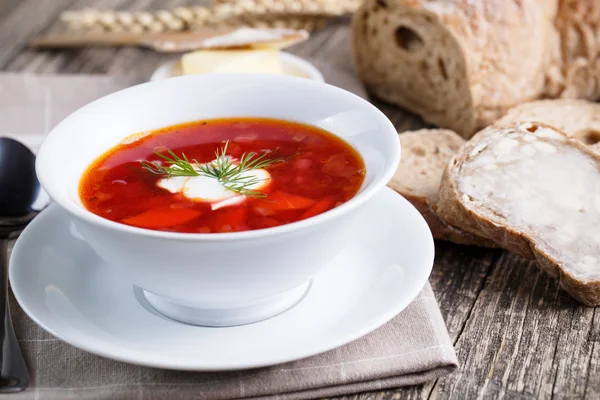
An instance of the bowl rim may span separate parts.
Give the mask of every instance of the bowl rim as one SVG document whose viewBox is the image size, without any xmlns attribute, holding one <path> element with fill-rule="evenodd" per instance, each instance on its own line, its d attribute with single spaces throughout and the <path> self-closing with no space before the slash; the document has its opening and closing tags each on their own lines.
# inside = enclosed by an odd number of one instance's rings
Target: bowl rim
<svg viewBox="0 0 600 400">
<path fill-rule="evenodd" d="M 377 108 L 366 100 L 350 92 L 330 84 L 299 77 L 264 74 L 244 73 L 242 74 L 211 74 L 180 76 L 162 80 L 142 83 L 112 93 L 95 100 L 74 111 L 65 118 L 50 131 L 40 146 L 36 160 L 36 172 L 41 185 L 53 200 L 71 215 L 90 224 L 110 230 L 115 230 L 139 236 L 157 238 L 176 241 L 188 241 L 217 242 L 237 240 L 249 240 L 286 234 L 311 228 L 343 216 L 358 208 L 370 199 L 390 181 L 394 174 L 400 161 L 401 147 L 398 133 L 391 121 Z M 50 172 L 51 168 L 44 168 L 43 164 L 49 162 L 52 158 L 47 152 L 45 144 L 51 138 L 60 130 L 62 125 L 74 115 L 83 113 L 92 108 L 99 103 L 110 102 L 113 97 L 122 96 L 126 93 L 160 85 L 168 85 L 180 80 L 197 80 L 210 79 L 218 75 L 228 77 L 232 75 L 248 79 L 259 79 L 275 81 L 296 81 L 308 86 L 318 86 L 318 90 L 327 90 L 351 99 L 370 111 L 383 127 L 384 134 L 390 137 L 390 142 L 394 141 L 398 144 L 391 148 L 392 153 L 381 175 L 369 185 L 364 187 L 352 198 L 335 208 L 307 219 L 269 228 L 236 232 L 210 233 L 189 233 L 152 230 L 128 225 L 106 219 L 69 200 L 51 183 Z"/>
<path fill-rule="evenodd" d="M 311 61 L 288 52 L 280 51 L 281 60 L 285 64 L 287 63 L 293 65 L 307 74 L 303 78 L 321 82 L 325 82 L 325 78 L 319 69 Z M 180 62 L 181 56 L 167 61 L 159 65 L 153 72 L 148 81 L 155 81 L 183 76 L 178 74 L 173 74 L 173 68 Z"/>
</svg>

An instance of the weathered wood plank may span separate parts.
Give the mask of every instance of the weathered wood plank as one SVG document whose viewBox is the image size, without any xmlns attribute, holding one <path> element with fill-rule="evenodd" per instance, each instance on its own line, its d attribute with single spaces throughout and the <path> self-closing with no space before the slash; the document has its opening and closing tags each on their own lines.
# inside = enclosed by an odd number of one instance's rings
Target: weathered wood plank
<svg viewBox="0 0 600 400">
<path fill-rule="evenodd" d="M 495 398 L 503 397 L 534 398 L 583 398 L 592 355 L 594 336 L 590 335 L 594 309 L 583 307 L 558 288 L 554 280 L 538 270 L 533 264 L 504 252 L 498 263 L 494 267 L 475 304 L 470 317 L 456 344 L 457 351 L 461 368 L 455 375 L 440 380 L 432 394 L 432 398 Z"/>
<path fill-rule="evenodd" d="M 72 4 L 75 0 L 55 0 L 51 1 L 27 0 L 22 0 L 18 6 L 3 19 L 0 25 L 0 68 L 4 67 L 26 44 L 28 39 L 33 35 L 40 32 L 53 22 L 61 11 Z"/>
<path fill-rule="evenodd" d="M 7 18 L 11 12 L 20 4 L 21 0 L 2 0 L 0 3 L 0 25 L 6 16 Z"/>
<path fill-rule="evenodd" d="M 148 50 L 135 48 L 129 49 L 104 49 L 98 48 L 65 50 L 61 51 L 45 50 L 30 50 L 25 48 L 5 66 L 4 70 L 37 73 L 94 73 L 127 74 L 147 78 L 158 65 L 169 57 L 165 55 L 160 55 Z M 173 7 L 178 5 L 197 4 L 208 1 L 174 0 L 167 1 L 153 0 L 79 0 L 72 4 L 73 9 L 93 8 L 104 9 L 141 10 L 165 8 Z M 61 31 L 64 27 L 56 17 L 52 24 L 46 28 L 44 32 Z"/>
<path fill-rule="evenodd" d="M 592 346 L 589 365 L 586 379 L 585 392 L 584 394 L 585 398 L 594 399 L 600 398 L 600 312 L 597 307 L 594 311 L 594 316 L 591 327 L 588 340 L 593 343 Z"/>
<path fill-rule="evenodd" d="M 111 48 L 92 48 L 88 49 L 79 49 L 69 50 L 68 53 L 71 53 L 70 57 L 66 57 L 61 60 L 57 60 L 53 67 L 58 69 L 39 71 L 40 72 L 51 72 L 101 74 L 106 72 L 106 66 L 116 58 L 119 50 Z M 73 9 L 93 8 L 102 9 L 125 9 L 131 4 L 132 0 L 82 0 L 73 5 Z M 58 51 L 43 51 L 53 58 L 59 57 L 62 52 Z M 57 20 L 52 28 L 56 29 L 61 29 L 61 23 Z M 29 52 L 37 53 L 37 51 L 29 50 Z"/>
<path fill-rule="evenodd" d="M 55 13 L 54 18 L 50 20 L 45 28 L 36 32 L 32 32 L 25 40 L 22 48 L 19 54 L 12 60 L 6 63 L 4 69 L 10 71 L 16 71 L 32 73 L 45 73 L 68 72 L 67 66 L 73 62 L 76 71 L 80 71 L 85 64 L 85 57 L 91 50 L 87 49 L 81 50 L 55 51 L 51 50 L 31 50 L 25 47 L 28 40 L 36 34 L 44 32 L 51 32 L 60 31 L 64 28 L 58 18 L 60 12 L 72 7 L 77 8 L 83 8 L 95 6 L 106 8 L 115 6 L 131 0 L 79 0 L 62 8 L 62 9 Z M 113 49 L 104 49 L 110 52 Z"/>
<path fill-rule="evenodd" d="M 549 390 L 541 395 L 551 394 L 553 398 L 583 398 L 586 391 L 586 387 L 590 364 L 593 354 L 594 341 L 590 339 L 591 328 L 593 328 L 594 308 L 581 307 L 569 299 L 558 304 L 559 310 L 559 324 L 560 330 L 556 332 L 557 341 L 553 359 L 553 366 L 556 370 L 551 393 Z M 597 381 L 600 377 L 596 376 L 593 380 Z M 548 384 L 544 389 L 550 389 Z"/>
<path fill-rule="evenodd" d="M 286 50 L 291 52 L 302 57 L 315 57 L 320 53 L 320 49 L 324 42 L 330 39 L 331 35 L 336 29 L 334 25 L 330 23 L 326 27 L 322 29 L 312 33 L 309 40 L 298 44 Z"/>
<path fill-rule="evenodd" d="M 501 252 L 500 250 L 494 250 L 465 246 L 458 246 L 447 242 L 437 241 L 436 246 L 436 259 L 430 281 L 446 323 L 451 338 L 456 345 L 472 312 L 477 299 Z"/>
</svg>

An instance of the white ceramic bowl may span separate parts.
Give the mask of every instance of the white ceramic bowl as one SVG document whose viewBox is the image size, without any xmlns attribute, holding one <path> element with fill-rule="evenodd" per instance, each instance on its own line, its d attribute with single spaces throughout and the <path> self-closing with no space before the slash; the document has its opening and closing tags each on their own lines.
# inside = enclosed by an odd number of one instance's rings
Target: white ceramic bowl
<svg viewBox="0 0 600 400">
<path fill-rule="evenodd" d="M 67 117 L 48 134 L 39 151 L 36 168 L 41 183 L 53 200 L 68 212 L 76 229 L 96 253 L 117 271 L 144 290 L 147 300 L 158 310 L 172 318 L 196 324 L 222 326 L 254 322 L 280 313 L 300 300 L 309 286 L 310 279 L 343 250 L 347 239 L 354 229 L 360 229 L 360 212 L 365 203 L 387 183 L 397 168 L 400 156 L 400 146 L 395 128 L 381 112 L 365 100 L 334 86 L 301 78 L 255 74 L 213 74 L 180 77 L 142 84 L 112 94 L 88 104 Z M 344 139 L 357 149 L 365 161 L 367 172 L 363 186 L 354 198 L 333 210 L 303 221 L 264 230 L 213 234 L 186 234 L 148 230 L 120 224 L 95 215 L 84 208 L 78 196 L 78 183 L 84 171 L 96 158 L 132 133 L 155 129 L 189 121 L 233 116 L 269 117 L 301 122 L 325 129 Z"/>
</svg>

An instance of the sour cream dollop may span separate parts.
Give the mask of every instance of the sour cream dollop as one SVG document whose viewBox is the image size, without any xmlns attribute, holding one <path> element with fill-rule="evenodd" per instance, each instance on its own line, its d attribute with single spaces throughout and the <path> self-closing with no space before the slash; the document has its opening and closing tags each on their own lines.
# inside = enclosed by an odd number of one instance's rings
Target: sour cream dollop
<svg viewBox="0 0 600 400">
<path fill-rule="evenodd" d="M 211 209 L 216 209 L 225 206 L 238 204 L 244 200 L 246 196 L 234 191 L 227 189 L 223 183 L 219 182 L 216 178 L 202 175 L 197 176 L 164 178 L 158 181 L 157 186 L 172 193 L 181 193 L 188 199 L 213 203 Z M 250 190 L 259 190 L 267 186 L 270 181 L 270 173 L 264 169 L 248 170 L 240 174 L 240 178 L 247 179 L 255 178 L 256 182 L 245 187 Z"/>
</svg>

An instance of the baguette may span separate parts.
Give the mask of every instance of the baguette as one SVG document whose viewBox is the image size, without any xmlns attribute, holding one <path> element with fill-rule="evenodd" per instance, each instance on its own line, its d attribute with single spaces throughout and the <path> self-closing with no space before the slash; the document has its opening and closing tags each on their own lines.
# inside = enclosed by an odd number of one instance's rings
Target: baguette
<svg viewBox="0 0 600 400">
<path fill-rule="evenodd" d="M 592 306 L 600 305 L 600 235 L 596 234 L 600 222 L 600 156 L 582 143 L 547 125 L 532 123 L 517 123 L 503 127 L 490 127 L 478 133 L 452 158 L 444 173 L 439 194 L 438 212 L 442 219 L 459 228 L 492 240 L 505 249 L 530 259 L 535 259 L 540 268 L 558 280 L 561 287 L 584 304 Z"/>
<path fill-rule="evenodd" d="M 410 131 L 399 134 L 403 153 L 398 169 L 388 185 L 412 203 L 423 216 L 430 228 L 434 238 L 461 244 L 488 247 L 496 247 L 493 242 L 472 234 L 450 226 L 440 219 L 436 212 L 438 197 L 438 190 L 443 171 L 451 158 L 466 141 L 453 131 L 440 129 L 422 129 L 415 131 Z"/>
</svg>

